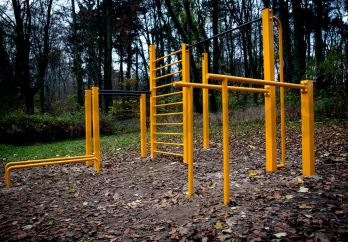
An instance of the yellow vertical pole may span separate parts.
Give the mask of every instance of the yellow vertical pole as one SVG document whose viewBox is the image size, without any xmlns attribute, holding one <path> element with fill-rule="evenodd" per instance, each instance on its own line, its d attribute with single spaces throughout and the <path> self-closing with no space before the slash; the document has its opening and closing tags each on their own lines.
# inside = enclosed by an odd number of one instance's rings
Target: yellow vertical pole
<svg viewBox="0 0 348 242">
<path fill-rule="evenodd" d="M 269 93 L 265 94 L 265 114 L 266 146 L 266 172 L 272 172 L 276 171 L 277 167 L 276 140 L 276 91 L 274 86 L 268 86 Z M 262 19 L 263 37 L 264 59 L 264 79 L 273 81 L 275 80 L 274 65 L 274 42 L 273 25 L 272 10 L 267 8 L 262 10 Z"/>
<path fill-rule="evenodd" d="M 222 83 L 222 108 L 223 130 L 223 161 L 224 183 L 224 204 L 227 205 L 230 201 L 230 182 L 229 155 L 229 120 L 228 115 L 229 117 L 228 110 L 228 82 L 226 78 Z"/>
<path fill-rule="evenodd" d="M 92 96 L 93 122 L 93 141 L 94 151 L 94 155 L 97 159 L 98 160 L 94 163 L 94 167 L 95 169 L 98 173 L 100 172 L 101 164 L 100 145 L 100 136 L 99 117 L 99 88 L 97 87 L 92 87 Z"/>
<path fill-rule="evenodd" d="M 304 176 L 310 176 L 314 175 L 315 171 L 315 167 L 314 162 L 315 162 L 314 139 L 314 118 L 313 95 L 313 80 L 305 80 L 300 83 L 306 85 L 306 89 L 301 91 L 301 107 L 302 129 L 302 171 Z"/>
<path fill-rule="evenodd" d="M 206 87 L 202 90 L 203 94 L 203 148 L 205 149 L 209 148 L 209 103 L 208 99 L 209 91 Z M 208 73 L 208 55 L 207 53 L 203 53 L 202 60 L 202 83 L 204 84 L 208 84 L 208 79 L 206 74 Z"/>
<path fill-rule="evenodd" d="M 193 184 L 194 180 L 193 176 L 193 149 L 194 151 L 193 142 L 193 88 L 188 86 L 187 91 L 187 105 L 187 110 L 188 122 L 187 120 L 188 125 L 187 129 L 188 135 L 188 161 L 187 159 L 188 165 L 188 193 L 189 197 L 191 197 L 193 193 L 193 189 L 194 185 Z M 190 57 L 189 50 L 187 50 L 186 53 L 186 76 L 187 74 L 186 81 L 190 83 Z"/>
<path fill-rule="evenodd" d="M 188 89 L 187 87 L 183 87 L 183 96 L 182 94 L 183 100 L 183 141 L 184 145 L 183 149 L 184 153 L 183 163 L 187 163 L 188 159 L 188 113 L 187 111 L 188 107 L 188 102 L 187 97 Z M 183 82 L 187 82 L 187 73 L 186 75 L 187 69 L 187 64 L 186 53 L 187 49 L 185 43 L 182 43 L 182 80 Z"/>
<path fill-rule="evenodd" d="M 281 121 L 281 167 L 285 167 L 286 163 L 286 157 L 285 136 L 285 115 L 284 94 L 284 87 L 280 87 L 280 105 L 281 113 L 280 111 Z M 281 23 L 279 19 L 275 17 L 273 18 L 277 21 L 278 31 L 279 39 L 278 37 L 279 53 L 279 68 L 280 82 L 284 82 L 284 73 L 283 52 L 283 42 L 282 33 L 283 31 Z"/>
<path fill-rule="evenodd" d="M 91 112 L 92 113 L 91 90 L 85 90 L 85 128 L 86 148 L 86 155 L 92 155 L 92 122 L 91 117 L 92 119 Z M 86 161 L 86 165 L 89 166 L 91 166 L 91 161 Z"/>
<path fill-rule="evenodd" d="M 155 45 L 150 45 L 150 84 L 149 82 L 151 94 L 150 97 L 150 143 L 151 155 L 151 159 L 153 159 L 155 155 L 156 146 L 155 142 L 156 142 L 156 113 L 156 97 L 155 99 L 156 93 L 156 79 L 155 81 L 156 75 L 156 69 L 155 71 L 156 65 L 156 61 L 155 63 L 156 55 L 156 49 Z"/>
<path fill-rule="evenodd" d="M 141 157 L 146 157 L 146 94 L 141 94 L 140 99 L 140 121 L 141 139 Z"/>
</svg>

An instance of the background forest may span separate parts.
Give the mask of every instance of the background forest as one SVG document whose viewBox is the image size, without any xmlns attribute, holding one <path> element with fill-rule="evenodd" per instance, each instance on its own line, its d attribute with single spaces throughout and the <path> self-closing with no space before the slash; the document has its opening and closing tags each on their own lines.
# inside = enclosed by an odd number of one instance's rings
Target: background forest
<svg viewBox="0 0 348 242">
<path fill-rule="evenodd" d="M 271 7 L 275 15 L 279 17 L 283 26 L 285 81 L 297 83 L 304 79 L 315 79 L 315 109 L 317 118 L 347 118 L 348 68 L 348 2 L 344 0 L 319 0 L 307 1 L 295 0 L 273 1 L 242 0 L 234 1 L 212 0 L 131 0 L 0 0 L 0 117 L 0 141 L 18 141 L 18 137 L 33 136 L 33 130 L 47 139 L 54 139 L 83 135 L 83 103 L 84 89 L 96 85 L 103 89 L 116 89 L 143 90 L 148 89 L 149 71 L 148 45 L 156 43 L 158 55 L 163 55 L 181 48 L 181 42 L 191 44 L 260 17 L 262 8 Z M 191 50 L 191 81 L 201 82 L 200 58 L 203 51 L 207 51 L 210 57 L 209 68 L 214 73 L 229 73 L 242 76 L 263 78 L 262 30 L 260 22 L 215 39 L 205 45 L 200 45 Z M 113 129 L 108 123 L 111 118 L 122 119 L 137 115 L 132 111 L 137 103 L 127 99 L 115 101 L 105 98 L 102 103 L 101 107 L 105 114 L 103 131 L 108 132 Z M 264 103 L 261 94 L 234 93 L 230 95 L 231 102 L 235 107 L 242 108 L 253 106 L 258 107 Z M 299 112 L 297 95 L 287 91 L 286 98 L 288 113 L 292 113 L 293 107 Z M 219 92 L 210 95 L 211 112 L 220 112 Z M 196 91 L 194 100 L 195 110 L 198 114 L 201 110 L 200 91 Z M 55 135 L 41 135 L 46 132 Z"/>
</svg>

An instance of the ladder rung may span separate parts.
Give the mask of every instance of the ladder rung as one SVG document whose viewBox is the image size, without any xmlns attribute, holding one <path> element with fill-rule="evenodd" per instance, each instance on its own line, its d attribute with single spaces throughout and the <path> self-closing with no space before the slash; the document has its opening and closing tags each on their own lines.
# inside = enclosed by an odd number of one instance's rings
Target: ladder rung
<svg viewBox="0 0 348 242">
<path fill-rule="evenodd" d="M 159 126 L 180 126 L 184 124 L 181 122 L 179 123 L 157 123 L 154 125 Z"/>
<path fill-rule="evenodd" d="M 182 62 L 182 60 L 179 60 L 171 63 L 165 64 L 167 65 L 161 66 L 156 68 L 155 71 L 168 67 L 172 65 L 178 64 Z"/>
<path fill-rule="evenodd" d="M 181 73 L 182 71 L 181 70 L 179 71 L 173 72 L 171 73 L 156 77 L 155 79 L 154 77 L 154 80 L 158 80 L 163 78 L 175 75 Z"/>
<path fill-rule="evenodd" d="M 156 132 L 155 135 L 167 135 L 182 136 L 183 134 L 184 133 L 179 133 L 171 132 L 173 133 L 163 132 Z"/>
<path fill-rule="evenodd" d="M 182 146 L 185 144 L 181 143 L 174 143 L 168 142 L 156 141 L 153 143 L 158 144 L 165 145 L 178 146 Z"/>
<path fill-rule="evenodd" d="M 159 116 L 170 116 L 181 115 L 184 113 L 182 112 L 175 112 L 171 113 L 165 113 L 155 114 L 154 116 L 158 117 Z"/>
<path fill-rule="evenodd" d="M 170 96 L 181 94 L 183 93 L 183 91 L 179 91 L 177 92 L 169 93 L 155 96 L 151 97 L 153 98 L 158 98 Z"/>
<path fill-rule="evenodd" d="M 157 150 L 156 149 L 155 153 L 159 153 L 169 155 L 171 155 L 183 157 L 183 154 L 176 153 L 172 152 L 168 152 Z"/>
<path fill-rule="evenodd" d="M 154 89 L 158 89 L 166 87 L 173 86 L 173 83 L 167 83 L 169 84 L 165 84 L 154 87 Z"/>
<path fill-rule="evenodd" d="M 181 48 L 180 50 L 175 51 L 164 56 L 158 58 L 154 61 L 156 62 L 163 59 L 168 57 L 171 56 L 178 54 L 182 52 Z"/>
<path fill-rule="evenodd" d="M 183 104 L 183 102 L 175 102 L 171 103 L 167 103 L 154 105 L 156 107 L 162 107 L 176 105 Z"/>
</svg>

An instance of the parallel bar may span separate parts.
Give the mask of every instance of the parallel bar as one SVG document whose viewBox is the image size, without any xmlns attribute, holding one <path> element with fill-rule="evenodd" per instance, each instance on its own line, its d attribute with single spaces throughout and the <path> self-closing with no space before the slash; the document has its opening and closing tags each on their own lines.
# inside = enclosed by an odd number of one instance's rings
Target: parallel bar
<svg viewBox="0 0 348 242">
<path fill-rule="evenodd" d="M 157 123 L 156 126 L 179 126 L 183 125 L 183 123 Z"/>
<path fill-rule="evenodd" d="M 210 79 L 218 80 L 222 80 L 226 79 L 229 81 L 243 83 L 247 83 L 261 85 L 265 85 L 281 87 L 296 89 L 305 89 L 305 86 L 302 84 L 284 83 L 267 80 L 258 79 L 250 78 L 235 76 L 224 75 L 218 74 L 208 73 L 209 80 Z"/>
<path fill-rule="evenodd" d="M 177 136 L 181 136 L 184 134 L 182 133 L 168 132 L 157 132 L 154 134 L 159 135 L 170 135 Z"/>
<path fill-rule="evenodd" d="M 181 53 L 181 50 L 176 50 L 178 51 L 175 51 L 167 55 L 165 55 L 161 57 L 154 60 L 156 62 L 160 60 L 164 59 L 170 56 L 172 56 L 176 54 Z"/>
<path fill-rule="evenodd" d="M 176 153 L 172 152 L 168 152 L 157 150 L 156 149 L 155 153 L 166 154 L 167 155 L 171 155 L 183 157 L 183 154 Z"/>
<path fill-rule="evenodd" d="M 92 155 L 92 102 L 91 97 L 92 99 L 92 94 L 91 90 L 85 90 L 85 134 L 86 142 L 85 140 L 86 146 L 86 155 Z M 90 161 L 86 161 L 86 165 L 89 166 L 91 166 L 92 165 Z"/>
<path fill-rule="evenodd" d="M 160 85 L 155 87 L 155 89 L 158 89 L 167 87 L 172 86 L 172 83 L 167 83 L 169 84 Z"/>
<path fill-rule="evenodd" d="M 248 25 L 252 24 L 256 22 L 258 22 L 262 19 L 260 18 L 253 20 L 240 25 L 236 27 L 229 30 L 223 32 L 219 34 L 215 35 L 203 40 L 193 44 L 189 46 L 188 47 L 188 48 L 192 48 L 196 46 L 204 43 L 205 42 L 209 41 L 213 39 L 221 36 L 226 34 L 237 30 Z"/>
<path fill-rule="evenodd" d="M 173 85 L 175 87 L 189 87 L 207 89 L 212 89 L 221 90 L 222 88 L 222 86 L 221 85 L 209 84 L 191 83 L 178 82 L 174 82 Z M 263 93 L 268 93 L 268 90 L 264 88 L 254 88 L 244 87 L 228 86 L 228 91 L 250 92 Z"/>
<path fill-rule="evenodd" d="M 158 104 L 154 106 L 156 107 L 161 107 L 170 106 L 183 104 L 183 102 L 175 102 L 174 103 L 170 103 Z"/>
<path fill-rule="evenodd" d="M 89 159 L 95 157 L 92 155 L 85 155 L 87 156 L 82 156 L 68 157 L 52 158 L 46 159 L 32 160 L 20 161 L 10 162 L 5 165 L 5 170 L 12 166 L 17 165 L 22 165 L 36 163 L 52 162 L 64 160 L 84 159 Z"/>
<path fill-rule="evenodd" d="M 181 143 L 175 143 L 167 142 L 157 141 L 154 143 L 163 145 L 178 146 L 182 146 L 185 144 Z"/>
<path fill-rule="evenodd" d="M 172 113 L 163 113 L 155 114 L 156 117 L 161 116 L 170 116 L 181 115 L 184 113 L 182 112 L 174 112 Z"/>
<path fill-rule="evenodd" d="M 181 70 L 179 71 L 173 72 L 165 75 L 159 76 L 155 78 L 154 79 L 154 80 L 158 80 L 163 78 L 175 75 L 181 73 L 182 71 Z"/>
<path fill-rule="evenodd" d="M 11 185 L 11 176 L 10 174 L 12 170 L 19 169 L 29 168 L 36 167 L 51 165 L 60 164 L 66 164 L 71 163 L 84 162 L 86 161 L 86 158 L 81 158 L 79 159 L 69 159 L 58 161 L 47 162 L 39 163 L 34 163 L 28 164 L 16 165 L 8 167 L 5 171 L 5 182 L 7 187 L 10 187 Z M 98 163 L 98 158 L 93 156 L 93 157 L 87 159 L 97 161 L 94 163 Z"/>
<path fill-rule="evenodd" d="M 176 95 L 181 94 L 184 92 L 182 91 L 177 91 L 179 92 L 174 92 L 160 95 L 154 96 L 152 97 L 155 98 L 160 98 Z"/>
<path fill-rule="evenodd" d="M 280 87 L 280 106 L 281 112 L 280 110 L 281 122 L 281 166 L 285 168 L 286 162 L 286 157 L 285 136 L 285 114 L 284 93 L 284 87 Z M 279 59 L 279 68 L 280 82 L 284 82 L 284 72 L 283 51 L 283 42 L 282 33 L 283 31 L 281 22 L 277 17 L 273 16 L 273 18 L 277 24 L 278 29 L 278 33 Z"/>
<path fill-rule="evenodd" d="M 182 60 L 179 60 L 165 65 L 163 66 L 161 66 L 155 69 L 156 71 L 167 67 L 170 66 L 177 64 L 182 62 Z"/>
</svg>

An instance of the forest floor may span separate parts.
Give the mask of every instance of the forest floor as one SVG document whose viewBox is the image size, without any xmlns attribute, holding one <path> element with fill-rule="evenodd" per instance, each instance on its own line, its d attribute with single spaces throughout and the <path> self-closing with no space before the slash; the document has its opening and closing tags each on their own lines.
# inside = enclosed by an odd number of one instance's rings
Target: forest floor
<svg viewBox="0 0 348 242">
<path fill-rule="evenodd" d="M 176 158 L 160 155 L 154 160 L 139 158 L 139 148 L 132 147 L 111 155 L 104 155 L 101 174 L 96 175 L 92 169 L 81 165 L 72 165 L 37 168 L 12 172 L 12 188 L 4 188 L 2 168 L 0 174 L 0 241 L 24 240 L 29 241 L 172 241 L 180 240 L 213 241 L 346 241 L 348 236 L 348 122 L 330 122 L 316 123 L 315 133 L 316 159 L 316 175 L 310 178 L 301 176 L 301 142 L 300 123 L 289 123 L 287 130 L 287 162 L 286 169 L 271 173 L 265 173 L 264 124 L 233 125 L 231 129 L 230 158 L 232 203 L 227 206 L 223 204 L 223 189 L 221 127 L 213 130 L 211 146 L 207 151 L 201 148 L 201 138 L 196 136 L 194 156 L 194 180 L 195 194 L 191 199 L 187 199 L 187 167 Z"/>
</svg>

